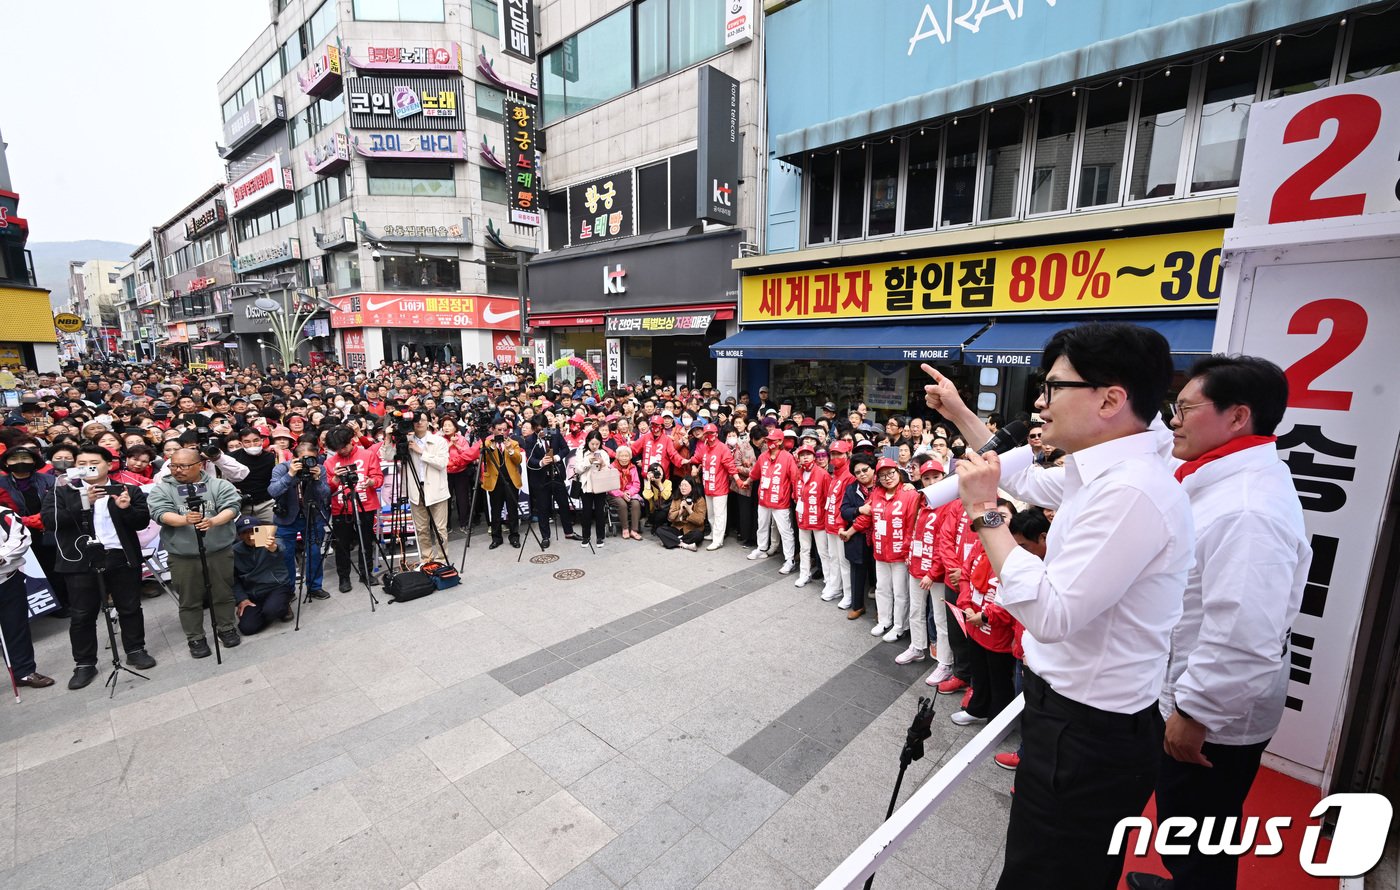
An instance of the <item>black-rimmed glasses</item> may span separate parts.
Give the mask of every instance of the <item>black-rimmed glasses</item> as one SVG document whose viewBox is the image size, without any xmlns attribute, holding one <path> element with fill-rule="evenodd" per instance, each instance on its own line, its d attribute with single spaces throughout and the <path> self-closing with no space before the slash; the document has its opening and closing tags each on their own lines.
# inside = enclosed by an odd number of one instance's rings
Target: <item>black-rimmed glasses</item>
<svg viewBox="0 0 1400 890">
<path fill-rule="evenodd" d="M 1099 389 L 1103 385 L 1087 381 L 1044 380 L 1040 385 L 1039 390 L 1046 406 L 1050 405 L 1055 391 L 1062 389 Z"/>
</svg>

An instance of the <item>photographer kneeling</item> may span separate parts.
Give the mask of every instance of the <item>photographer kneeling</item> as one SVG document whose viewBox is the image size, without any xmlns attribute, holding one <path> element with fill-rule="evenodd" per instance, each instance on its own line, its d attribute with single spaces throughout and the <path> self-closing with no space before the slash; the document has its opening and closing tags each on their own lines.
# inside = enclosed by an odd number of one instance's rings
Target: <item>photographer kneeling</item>
<svg viewBox="0 0 1400 890">
<path fill-rule="evenodd" d="M 236 537 L 232 525 L 242 498 L 233 484 L 208 472 L 200 452 L 185 447 L 174 453 L 167 464 L 170 475 L 154 485 L 148 496 L 150 513 L 161 525 L 161 546 L 167 552 L 171 578 L 178 595 L 180 620 L 193 658 L 204 658 L 212 654 L 205 635 L 203 614 L 205 583 L 209 586 L 215 631 L 225 649 L 239 645 L 232 588 L 234 567 L 231 547 Z M 208 572 L 207 579 L 201 561 L 201 537 Z"/>
<path fill-rule="evenodd" d="M 285 622 L 293 619 L 291 604 L 292 584 L 285 563 L 278 555 L 279 545 L 276 538 L 269 538 L 266 544 L 258 545 L 256 529 L 266 524 L 255 516 L 245 515 L 238 518 L 236 525 L 238 540 L 233 546 L 235 572 L 234 591 L 239 632 L 246 636 L 257 634 L 276 618 Z"/>
<path fill-rule="evenodd" d="M 674 549 L 679 546 L 694 552 L 703 538 L 706 519 L 706 503 L 702 496 L 698 495 L 696 483 L 687 476 L 678 482 L 675 496 L 668 511 L 668 522 L 655 530 L 666 549 Z"/>
<path fill-rule="evenodd" d="M 45 494 L 40 513 L 53 524 L 57 540 L 55 569 L 66 577 L 71 615 L 69 635 L 75 667 L 68 689 L 83 689 L 97 676 L 98 642 L 96 627 L 99 611 L 104 607 L 96 568 L 104 569 L 104 586 L 117 610 L 126 664 L 140 670 L 156 667 L 156 660 L 147 653 L 140 590 L 142 558 L 138 534 L 151 523 L 146 497 L 138 486 L 109 482 L 112 455 L 99 445 L 86 445 L 77 450 L 73 475 L 87 478 L 63 482 Z"/>
<path fill-rule="evenodd" d="M 288 577 L 296 582 L 296 540 L 299 533 L 305 546 L 304 573 L 307 595 L 317 599 L 327 599 L 331 596 L 323 589 L 323 556 L 325 533 L 330 514 L 330 490 L 325 471 L 320 464 L 315 441 L 305 440 L 296 444 L 293 460 L 274 466 L 267 490 L 274 499 L 274 520 L 277 527 L 277 538 L 287 569 Z"/>
</svg>

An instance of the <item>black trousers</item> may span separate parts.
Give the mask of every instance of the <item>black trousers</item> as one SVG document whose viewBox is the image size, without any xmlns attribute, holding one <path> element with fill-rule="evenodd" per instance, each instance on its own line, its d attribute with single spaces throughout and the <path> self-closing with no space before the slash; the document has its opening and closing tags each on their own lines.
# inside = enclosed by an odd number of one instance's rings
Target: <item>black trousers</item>
<svg viewBox="0 0 1400 890">
<path fill-rule="evenodd" d="M 36 662 L 29 622 L 27 591 L 23 571 L 16 570 L 8 579 L 0 583 L 0 632 L 3 636 L 16 679 L 26 677 L 36 671 Z"/>
<path fill-rule="evenodd" d="M 1202 752 L 1212 767 L 1183 763 L 1162 752 L 1156 787 L 1157 823 L 1169 817 L 1190 816 L 1199 820 L 1214 817 L 1212 840 L 1219 840 L 1223 821 L 1229 817 L 1235 820 L 1237 839 L 1240 831 L 1243 803 L 1257 774 L 1263 753 L 1269 741 L 1240 746 L 1205 743 Z M 1237 884 L 1238 857 L 1222 854 L 1202 856 L 1193 843 L 1187 856 L 1162 856 L 1174 883 L 1174 890 L 1234 890 Z"/>
<path fill-rule="evenodd" d="M 375 547 L 375 542 L 372 513 L 362 512 L 358 514 L 359 524 L 359 534 L 356 530 L 356 514 L 335 515 L 332 522 L 333 546 L 337 573 L 340 578 L 348 578 L 351 571 L 351 556 L 360 546 L 360 532 L 363 536 L 364 548 L 359 552 L 355 570 L 363 579 L 372 576 Z"/>
<path fill-rule="evenodd" d="M 253 605 L 246 609 L 238 619 L 238 628 L 241 635 L 248 636 L 257 634 L 268 625 L 285 614 L 294 592 L 290 584 L 250 596 Z"/>
<path fill-rule="evenodd" d="M 728 516 L 737 518 L 737 532 L 739 542 L 745 546 L 756 546 L 756 508 L 753 497 L 731 492 Z"/>
<path fill-rule="evenodd" d="M 1097 709 L 1062 697 L 1028 669 L 1022 671 L 1025 703 L 1021 726 L 1023 747 L 1005 845 L 1005 860 L 997 890 L 1022 890 L 1028 886 L 1048 890 L 1117 890 L 1126 853 L 1107 855 L 1114 827 L 1121 818 L 1140 815 L 1152 794 L 1162 743 L 1162 723 L 1155 703 L 1135 714 L 1118 714 Z"/>
<path fill-rule="evenodd" d="M 572 534 L 575 520 L 572 508 L 569 503 L 566 489 L 561 481 L 547 479 L 541 474 L 532 474 L 530 481 L 530 509 L 533 516 L 537 518 L 539 525 L 538 530 L 542 540 L 549 540 L 551 533 L 551 518 L 555 515 L 560 516 L 561 526 L 565 534 Z"/>
<path fill-rule="evenodd" d="M 965 712 L 976 717 L 990 718 L 996 716 L 1015 698 L 1014 675 L 1016 660 L 1012 654 L 992 651 L 969 639 L 968 643 L 971 684 L 974 691 Z M 956 625 L 956 619 L 949 615 L 950 620 Z"/>
<path fill-rule="evenodd" d="M 971 668 L 972 648 L 977 645 L 968 640 L 957 620 L 949 613 L 947 623 L 947 631 L 952 654 L 952 667 L 954 676 L 971 685 L 974 679 Z M 944 601 L 956 607 L 958 596 L 957 589 L 944 585 Z M 947 605 L 940 605 L 941 608 L 947 609 Z"/>
<path fill-rule="evenodd" d="M 509 536 L 514 543 L 519 538 L 519 506 L 517 489 L 503 479 L 498 479 L 495 489 L 488 493 L 488 508 L 492 542 L 497 543 L 502 542 L 502 508 L 504 507 L 507 517 Z"/>
<path fill-rule="evenodd" d="M 458 527 L 466 529 L 477 517 L 469 515 L 471 508 L 471 499 L 476 475 L 470 469 L 458 472 L 448 474 L 448 485 L 450 497 L 454 503 L 453 511 L 457 518 Z M 484 511 L 484 492 L 479 494 L 476 509 L 478 515 Z"/>
<path fill-rule="evenodd" d="M 595 535 L 594 540 L 599 543 L 604 541 L 608 516 L 607 509 L 607 494 L 594 494 L 585 492 L 582 496 L 582 509 L 579 518 L 581 536 L 584 541 L 589 541 L 591 535 Z"/>
<path fill-rule="evenodd" d="M 863 609 L 865 605 L 865 597 L 868 581 L 867 566 L 865 561 L 849 561 L 849 576 L 851 595 L 851 609 Z"/>
<path fill-rule="evenodd" d="M 128 566 L 124 552 L 116 550 L 107 550 L 103 582 L 117 610 L 122 646 L 127 653 L 145 649 L 144 619 L 141 602 L 141 569 Z M 97 621 L 102 605 L 98 576 L 96 572 L 71 573 L 66 576 L 71 615 L 69 633 L 73 658 L 76 665 L 96 666 L 98 659 Z"/>
<path fill-rule="evenodd" d="M 683 534 L 676 528 L 670 525 L 658 526 L 655 532 L 656 536 L 660 539 L 666 549 L 676 549 L 680 543 L 697 544 L 704 539 L 704 528 L 691 531 Z"/>
</svg>

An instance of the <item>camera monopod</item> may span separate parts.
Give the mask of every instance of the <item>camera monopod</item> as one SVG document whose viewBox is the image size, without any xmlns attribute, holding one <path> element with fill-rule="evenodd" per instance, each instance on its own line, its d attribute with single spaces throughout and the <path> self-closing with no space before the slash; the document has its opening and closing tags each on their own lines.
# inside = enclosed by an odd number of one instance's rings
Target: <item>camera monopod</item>
<svg viewBox="0 0 1400 890">
<path fill-rule="evenodd" d="M 920 697 L 918 701 L 918 710 L 907 732 L 905 741 L 900 757 L 899 772 L 884 820 L 888 821 L 894 813 L 903 779 L 910 764 L 924 758 L 924 741 L 931 736 L 931 722 L 935 713 L 933 699 L 929 697 Z M 874 873 L 867 880 L 864 886 L 865 890 L 870 890 L 873 883 Z"/>
</svg>

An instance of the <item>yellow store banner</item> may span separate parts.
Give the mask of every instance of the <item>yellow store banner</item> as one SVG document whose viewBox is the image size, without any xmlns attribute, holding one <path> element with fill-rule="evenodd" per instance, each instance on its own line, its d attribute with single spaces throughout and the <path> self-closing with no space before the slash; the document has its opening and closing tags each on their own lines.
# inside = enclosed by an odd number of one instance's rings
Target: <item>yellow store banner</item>
<svg viewBox="0 0 1400 890">
<path fill-rule="evenodd" d="M 742 279 L 742 324 L 850 319 L 907 319 L 1012 313 L 1213 307 L 1220 301 L 1222 229 L 924 258 L 753 275 Z"/>
<path fill-rule="evenodd" d="M 54 322 L 54 316 L 47 290 L 35 288 L 0 287 L 0 341 L 39 343 L 55 343 L 57 339 Z"/>
</svg>

